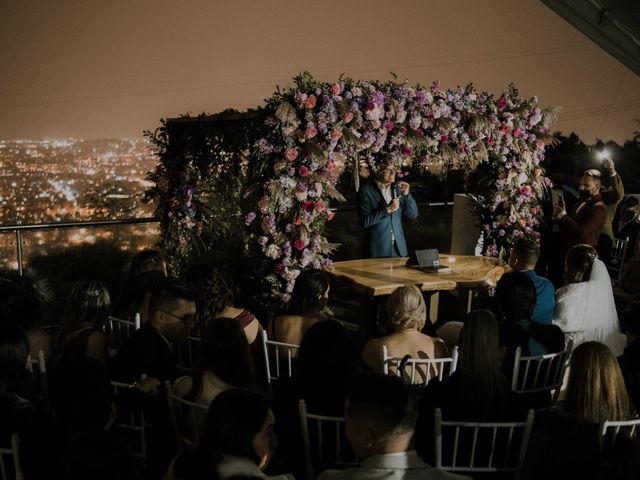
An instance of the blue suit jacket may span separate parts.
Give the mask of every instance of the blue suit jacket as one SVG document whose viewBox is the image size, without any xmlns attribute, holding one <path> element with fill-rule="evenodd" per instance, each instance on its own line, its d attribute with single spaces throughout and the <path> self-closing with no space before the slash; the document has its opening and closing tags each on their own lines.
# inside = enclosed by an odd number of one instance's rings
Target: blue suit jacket
<svg viewBox="0 0 640 480">
<path fill-rule="evenodd" d="M 534 270 L 530 270 L 521 272 L 532 281 L 536 289 L 537 300 L 531 320 L 542 324 L 551 325 L 556 303 L 555 298 L 555 289 L 552 283 L 547 279 L 536 274 Z"/>
<path fill-rule="evenodd" d="M 400 256 L 408 256 L 408 251 L 402 225 L 402 215 L 415 220 L 418 216 L 417 205 L 412 195 L 402 196 L 395 185 L 396 194 L 400 199 L 400 208 L 391 214 L 386 211 L 387 203 L 375 182 L 368 182 L 362 186 L 359 192 L 358 212 L 361 225 L 365 230 L 365 255 L 369 257 L 395 257 L 396 253 L 393 248 L 392 239 L 394 237 Z"/>
</svg>

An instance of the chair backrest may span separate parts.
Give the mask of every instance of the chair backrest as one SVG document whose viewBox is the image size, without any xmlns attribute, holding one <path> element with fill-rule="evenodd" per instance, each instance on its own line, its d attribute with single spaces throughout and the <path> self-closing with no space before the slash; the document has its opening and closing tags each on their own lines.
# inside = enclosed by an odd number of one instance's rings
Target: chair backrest
<svg viewBox="0 0 640 480">
<path fill-rule="evenodd" d="M 308 479 L 312 480 L 316 478 L 316 473 L 330 466 L 344 467 L 357 465 L 356 457 L 346 438 L 344 417 L 335 417 L 308 413 L 304 399 L 300 399 L 299 404 L 299 410 L 306 467 Z"/>
<path fill-rule="evenodd" d="M 192 371 L 197 363 L 199 354 L 199 349 L 201 342 L 201 338 L 199 337 L 189 335 L 184 342 L 174 344 L 174 353 L 176 360 L 176 365 L 179 370 L 188 371 Z"/>
<path fill-rule="evenodd" d="M 623 438 L 630 440 L 640 434 L 640 418 L 627 421 L 606 421 L 601 424 L 599 435 L 599 444 L 601 452 L 601 460 L 604 465 L 611 463 L 615 463 L 616 449 L 619 445 L 619 441 Z"/>
<path fill-rule="evenodd" d="M 458 346 L 454 347 L 451 357 L 436 358 L 432 359 L 390 357 L 386 345 L 382 345 L 383 372 L 386 374 L 394 374 L 402 378 L 408 383 L 416 385 L 426 386 L 430 380 L 436 378 L 441 381 L 445 376 L 451 375 L 457 369 L 458 355 Z"/>
<path fill-rule="evenodd" d="M 17 434 L 12 434 L 11 439 L 11 445 L 4 448 L 0 448 L 0 474 L 2 480 L 23 480 L 24 478 L 20 465 L 19 456 L 19 438 Z"/>
<path fill-rule="evenodd" d="M 177 444 L 180 450 L 184 450 L 192 448 L 198 444 L 202 432 L 202 428 L 206 414 L 208 410 L 208 406 L 186 400 L 174 394 L 170 381 L 166 381 L 165 386 L 170 414 L 173 428 Z"/>
<path fill-rule="evenodd" d="M 613 243 L 609 265 L 608 266 L 609 270 L 615 274 L 614 280 L 619 281 L 623 270 L 629 241 L 629 237 L 624 238 L 626 239 L 615 238 Z"/>
<path fill-rule="evenodd" d="M 530 409 L 525 422 L 469 422 L 443 421 L 441 411 L 438 407 L 435 412 L 435 466 L 440 469 L 459 472 L 484 472 L 517 471 L 524 460 L 534 419 L 534 411 Z"/>
<path fill-rule="evenodd" d="M 277 379 L 286 372 L 288 377 L 292 377 L 293 367 L 293 358 L 296 357 L 300 346 L 298 345 L 269 340 L 265 329 L 261 331 L 266 370 L 267 380 L 269 383 L 273 380 Z M 281 368 L 281 362 L 286 362 L 286 365 Z M 286 368 L 285 372 L 281 371 Z"/>
<path fill-rule="evenodd" d="M 136 388 L 129 384 L 116 381 L 110 382 L 114 392 L 117 416 L 115 424 L 130 439 L 134 453 L 139 457 L 146 461 L 147 452 L 146 445 L 146 438 L 147 426 L 141 400 L 142 395 Z"/>
<path fill-rule="evenodd" d="M 569 340 L 564 350 L 560 352 L 536 356 L 523 357 L 521 347 L 517 347 L 515 357 L 512 379 L 511 388 L 514 392 L 522 394 L 541 392 L 553 392 L 553 403 L 557 401 L 563 382 L 566 371 L 568 367 L 573 341 Z"/>
<path fill-rule="evenodd" d="M 32 369 L 37 378 L 40 389 L 40 393 L 42 400 L 42 406 L 46 411 L 50 411 L 50 400 L 45 357 L 43 350 L 39 350 L 36 358 L 31 358 Z"/>
<path fill-rule="evenodd" d="M 133 321 L 123 319 L 112 316 L 109 316 L 103 326 L 103 331 L 105 335 L 105 340 L 110 356 L 115 356 L 124 343 L 134 332 L 140 328 L 140 314 L 136 313 Z"/>
</svg>

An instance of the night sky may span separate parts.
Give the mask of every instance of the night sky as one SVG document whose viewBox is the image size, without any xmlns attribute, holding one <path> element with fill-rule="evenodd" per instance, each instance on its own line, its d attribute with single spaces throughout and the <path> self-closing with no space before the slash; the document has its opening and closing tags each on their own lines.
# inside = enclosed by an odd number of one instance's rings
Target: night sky
<svg viewBox="0 0 640 480">
<path fill-rule="evenodd" d="M 634 127 L 631 119 L 640 117 L 640 78 L 536 0 L 392 0 L 180 0 L 50 0 L 22 1 L 0 0 L 0 139 L 54 137 L 140 137 L 143 130 L 157 128 L 160 118 L 257 106 L 279 86 L 286 86 L 294 75 L 306 69 L 319 79 L 333 81 L 342 73 L 358 79 L 390 79 L 390 70 L 411 83 L 427 85 L 438 79 L 445 88 L 474 82 L 478 88 L 498 94 L 512 81 L 526 97 L 537 95 L 543 106 L 559 105 L 565 107 L 555 127 L 565 133 L 576 131 L 585 141 L 592 142 L 596 137 L 621 141 L 630 137 Z"/>
</svg>

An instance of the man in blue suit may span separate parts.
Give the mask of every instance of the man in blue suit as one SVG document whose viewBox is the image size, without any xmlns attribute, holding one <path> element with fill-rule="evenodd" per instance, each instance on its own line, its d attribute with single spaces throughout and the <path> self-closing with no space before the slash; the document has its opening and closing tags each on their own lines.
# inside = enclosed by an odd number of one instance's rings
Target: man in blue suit
<svg viewBox="0 0 640 480">
<path fill-rule="evenodd" d="M 417 204 L 409 191 L 411 186 L 405 182 L 395 182 L 396 170 L 391 162 L 381 164 L 372 181 L 363 185 L 359 192 L 359 201 L 358 205 L 360 222 L 365 231 L 365 256 L 373 258 L 384 257 L 400 257 L 408 255 L 407 247 L 402 225 L 402 215 L 415 220 L 418 216 Z"/>
</svg>

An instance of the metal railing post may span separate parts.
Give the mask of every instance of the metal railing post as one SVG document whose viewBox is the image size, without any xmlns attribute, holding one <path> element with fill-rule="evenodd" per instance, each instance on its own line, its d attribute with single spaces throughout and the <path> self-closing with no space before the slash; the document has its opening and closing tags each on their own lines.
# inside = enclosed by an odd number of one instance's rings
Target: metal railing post
<svg viewBox="0 0 640 480">
<path fill-rule="evenodd" d="M 16 250 L 18 263 L 18 267 L 19 275 L 23 277 L 23 262 L 22 241 L 21 230 L 17 229 L 16 231 L 15 229 L 16 237 Z"/>
</svg>

